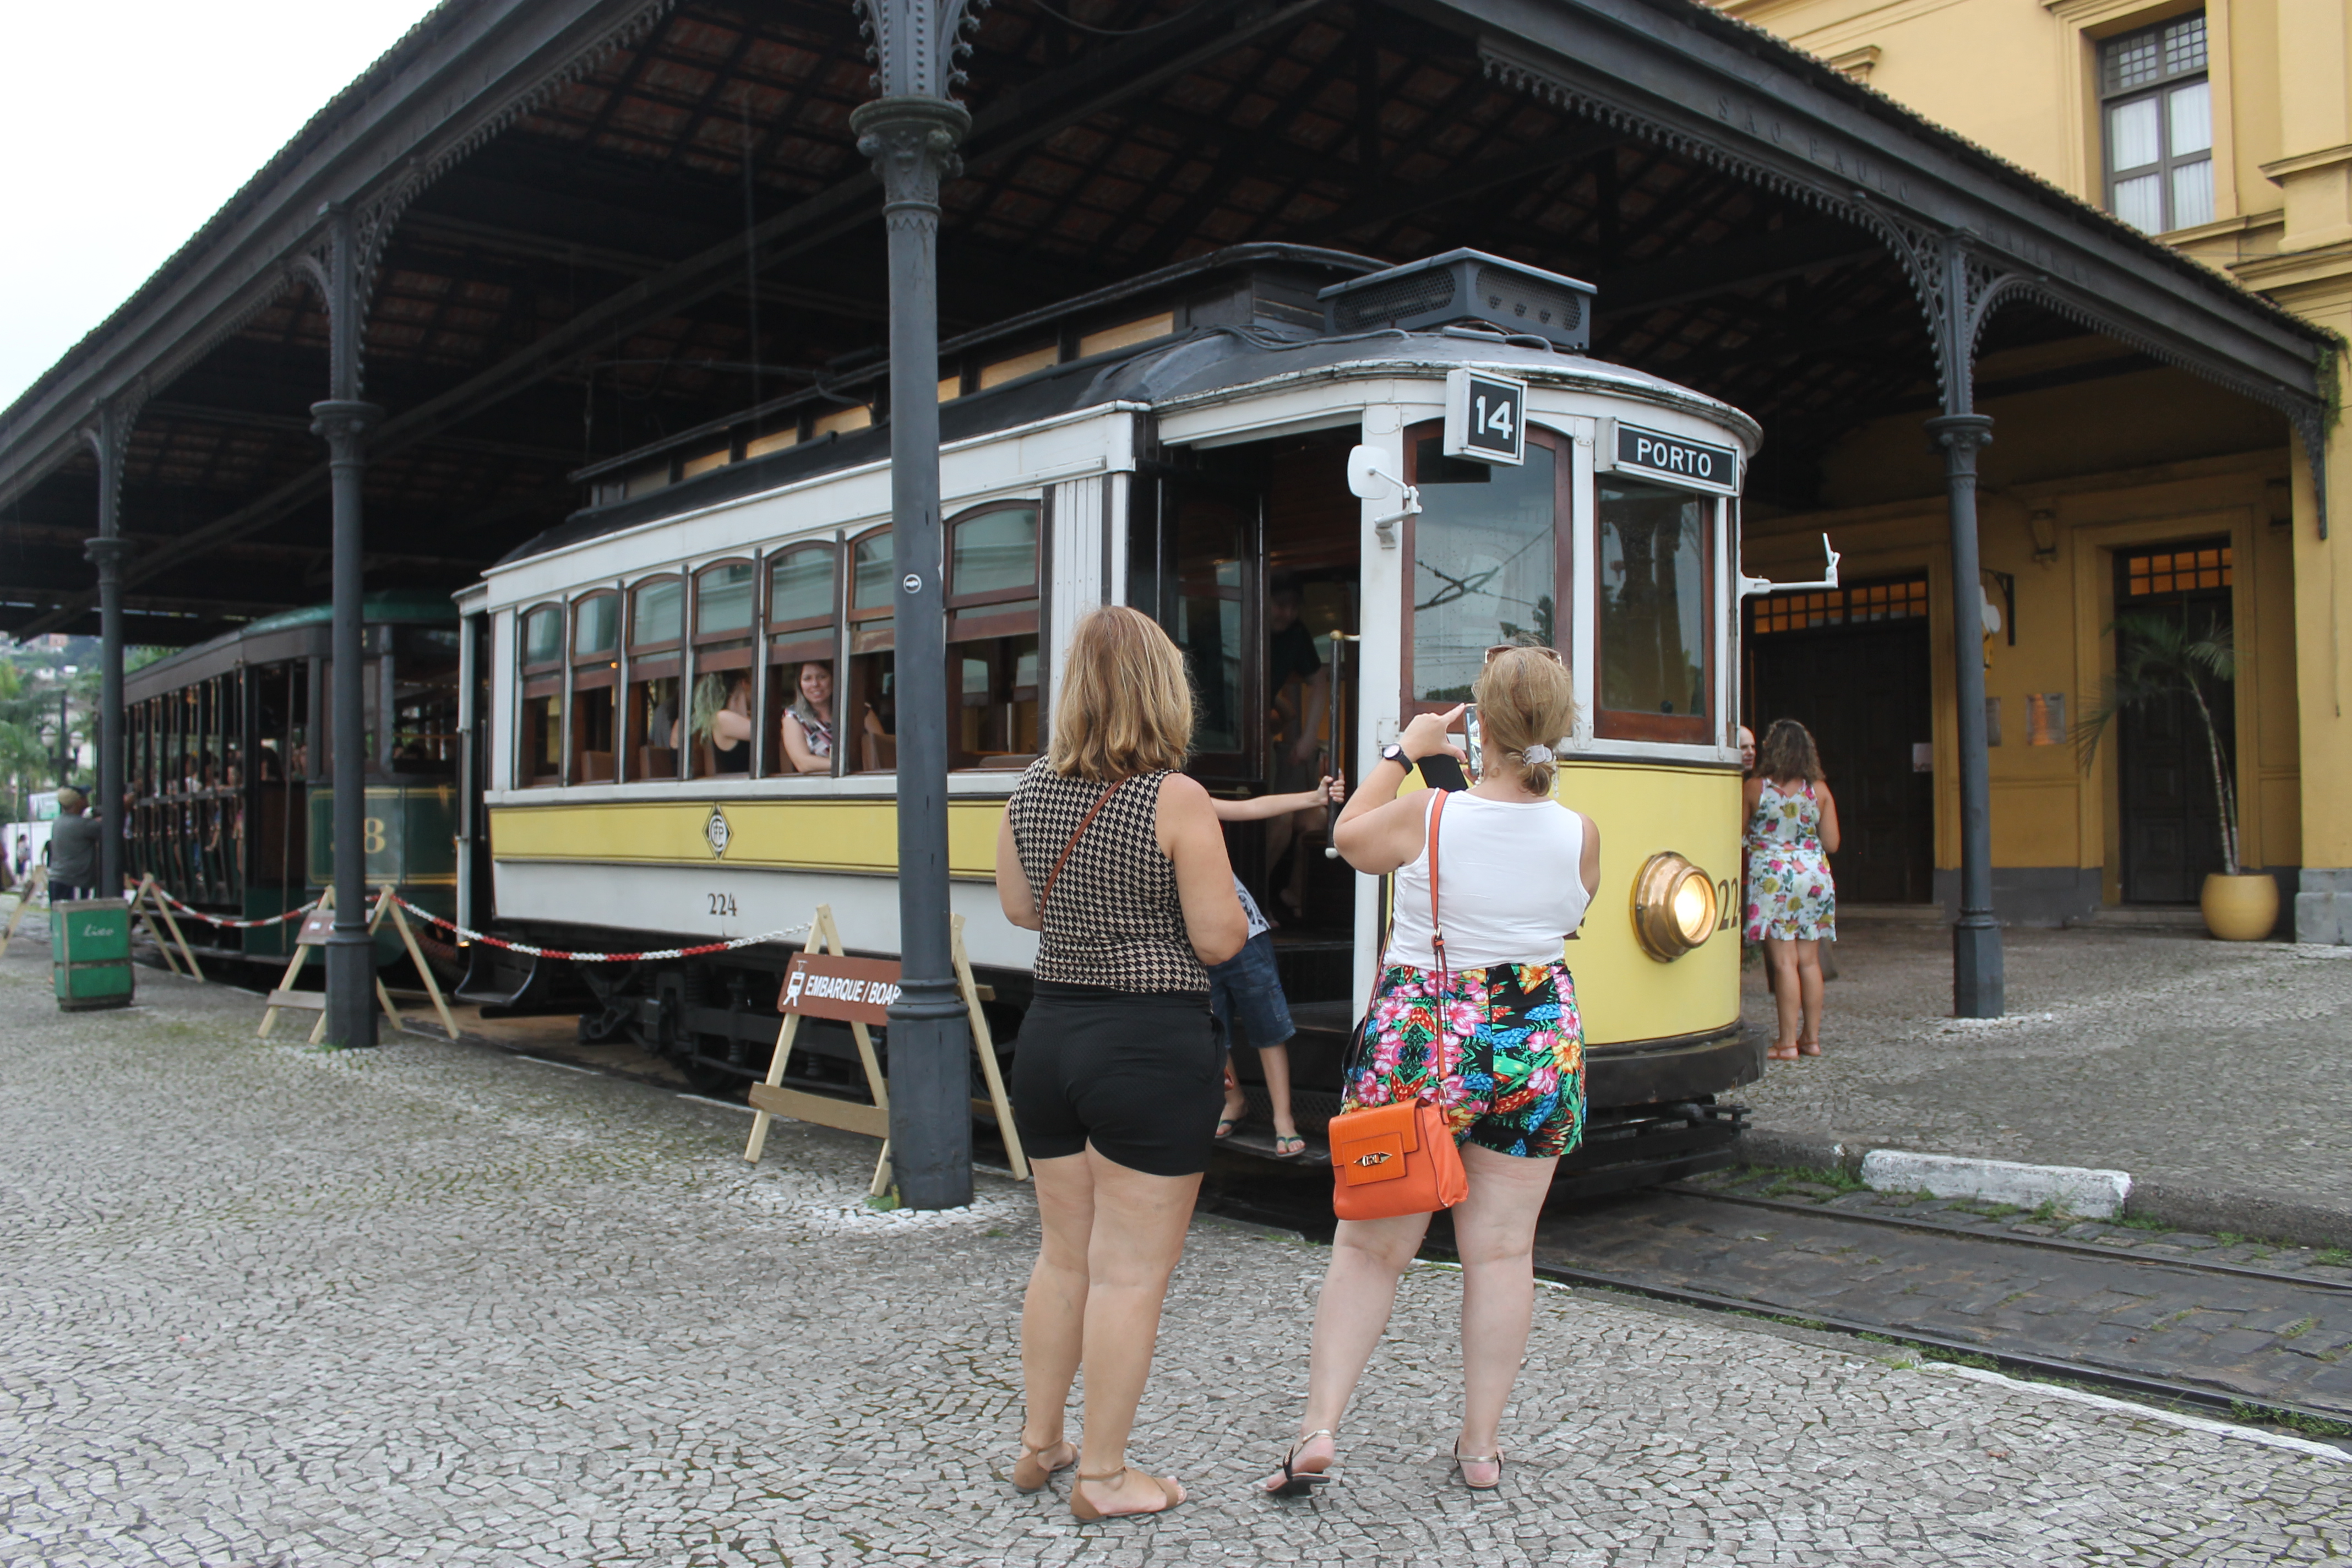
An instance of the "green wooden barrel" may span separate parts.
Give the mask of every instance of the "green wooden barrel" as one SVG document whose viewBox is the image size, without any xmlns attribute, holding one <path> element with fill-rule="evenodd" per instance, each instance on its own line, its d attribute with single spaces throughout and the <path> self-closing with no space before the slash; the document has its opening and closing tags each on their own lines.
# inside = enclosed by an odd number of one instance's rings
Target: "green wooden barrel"
<svg viewBox="0 0 2352 1568">
<path fill-rule="evenodd" d="M 131 915 L 122 900 L 69 900 L 52 906 L 50 916 L 54 985 L 58 1006 L 67 1012 L 127 1006 L 135 992 L 131 962 Z"/>
</svg>

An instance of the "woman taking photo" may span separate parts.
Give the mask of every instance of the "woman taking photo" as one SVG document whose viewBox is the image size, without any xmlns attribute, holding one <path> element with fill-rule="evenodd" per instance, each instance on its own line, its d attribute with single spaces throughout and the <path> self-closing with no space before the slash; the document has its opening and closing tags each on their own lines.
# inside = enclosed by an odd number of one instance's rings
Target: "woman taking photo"
<svg viewBox="0 0 2352 1568">
<path fill-rule="evenodd" d="M 1753 774 L 1745 784 L 1748 900 L 1744 938 L 1764 945 L 1778 1019 L 1776 1044 L 1766 1055 L 1776 1061 L 1819 1055 L 1823 988 L 1820 941 L 1834 941 L 1835 891 L 1827 856 L 1839 848 L 1840 836 L 1835 803 L 1822 773 L 1814 742 L 1801 722 L 1784 717 L 1767 729 Z"/>
<path fill-rule="evenodd" d="M 1474 691 L 1481 722 L 1482 782 L 1450 800 L 1440 830 L 1438 913 L 1444 939 L 1442 959 L 1433 940 L 1429 825 L 1435 791 L 1396 794 L 1419 759 L 1450 749 L 1444 733 L 1464 710 L 1416 716 L 1340 815 L 1335 845 L 1357 871 L 1395 874 L 1392 930 L 1361 1048 L 1346 1082 L 1342 1111 L 1417 1099 L 1442 1107 L 1466 1170 L 1467 1197 L 1451 1211 L 1464 1287 L 1460 1337 L 1465 1375 L 1465 1411 L 1453 1447 L 1456 1472 L 1472 1490 L 1496 1488 L 1503 1471 L 1498 1426 L 1524 1353 L 1533 1310 L 1533 1231 L 1558 1159 L 1580 1142 L 1584 1117 L 1582 1037 L 1562 943 L 1580 925 L 1600 871 L 1600 837 L 1591 819 L 1553 801 L 1555 749 L 1574 726 L 1570 673 L 1551 648 L 1494 647 Z M 1302 1495 L 1318 1486 L 1334 1459 L 1339 1418 L 1388 1322 L 1399 1279 L 1420 1247 L 1429 1215 L 1339 1222 L 1313 1330 L 1307 1402 L 1297 1438 L 1265 1486 L 1279 1495 Z"/>
<path fill-rule="evenodd" d="M 1073 633 L 1055 710 L 1050 752 L 1025 772 L 1011 795 L 997 842 L 997 885 L 1007 919 L 1040 933 L 1033 1001 L 1021 1029 L 1010 1094 L 1016 1125 L 1032 1165 L 1044 1234 L 1022 1315 L 1026 1413 L 1013 1485 L 1033 1492 L 1075 1463 L 1071 1510 L 1082 1520 L 1162 1511 L 1185 1500 L 1181 1486 L 1128 1468 L 1126 1445 L 1150 1368 L 1166 1284 L 1179 1258 L 1222 1107 L 1222 1049 L 1211 1017 L 1207 968 L 1238 953 L 1247 933 L 1218 821 L 1203 787 L 1180 773 L 1191 744 L 1192 700 L 1182 656 L 1156 624 L 1134 610 L 1115 605 L 1090 612 Z M 1087 1372 L 1082 1443 L 1064 1440 L 1064 1409 L 1080 1365 Z"/>
</svg>

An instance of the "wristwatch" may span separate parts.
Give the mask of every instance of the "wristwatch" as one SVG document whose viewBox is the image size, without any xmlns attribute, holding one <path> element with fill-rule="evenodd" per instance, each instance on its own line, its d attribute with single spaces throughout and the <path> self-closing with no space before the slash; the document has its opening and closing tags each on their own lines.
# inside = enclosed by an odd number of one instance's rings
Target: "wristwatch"
<svg viewBox="0 0 2352 1568">
<path fill-rule="evenodd" d="M 1401 744 L 1393 742 L 1382 748 L 1379 754 L 1381 761 L 1395 763 L 1410 772 L 1414 765 L 1413 760 L 1406 753 Z"/>
</svg>

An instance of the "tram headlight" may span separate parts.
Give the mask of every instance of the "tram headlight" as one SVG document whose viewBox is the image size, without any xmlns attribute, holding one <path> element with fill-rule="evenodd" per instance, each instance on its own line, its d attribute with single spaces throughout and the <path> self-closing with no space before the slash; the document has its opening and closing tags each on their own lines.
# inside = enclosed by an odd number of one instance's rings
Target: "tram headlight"
<svg viewBox="0 0 2352 1568">
<path fill-rule="evenodd" d="M 1680 854 L 1664 851 L 1648 858 L 1633 882 L 1632 914 L 1636 938 L 1648 955 L 1660 962 L 1671 962 L 1704 943 L 1715 931 L 1720 912 L 1717 889 L 1709 875 Z"/>
</svg>

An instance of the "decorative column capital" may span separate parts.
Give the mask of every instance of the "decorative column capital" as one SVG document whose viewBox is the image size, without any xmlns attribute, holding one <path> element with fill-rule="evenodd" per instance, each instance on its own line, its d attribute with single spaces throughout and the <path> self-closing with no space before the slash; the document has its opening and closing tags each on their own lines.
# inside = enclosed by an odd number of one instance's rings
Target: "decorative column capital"
<svg viewBox="0 0 2352 1568">
<path fill-rule="evenodd" d="M 850 116 L 858 151 L 872 161 L 884 187 L 886 219 L 891 219 L 904 208 L 936 214 L 941 184 L 961 172 L 956 148 L 971 125 L 971 116 L 962 106 L 941 97 L 898 96 L 880 99 L 857 107 Z"/>
<path fill-rule="evenodd" d="M 1993 417 L 1979 414 L 1956 414 L 1931 417 L 1923 423 L 1936 443 L 1948 452 L 1964 452 L 1971 456 L 1992 441 Z"/>
<path fill-rule="evenodd" d="M 117 575 L 134 552 L 132 542 L 119 536 L 100 535 L 85 540 L 83 555 L 96 565 L 101 583 Z"/>
<path fill-rule="evenodd" d="M 337 448 L 355 443 L 382 420 L 383 410 L 378 405 L 362 401 L 330 399 L 315 403 L 310 406 L 313 416 L 312 432 Z"/>
</svg>

